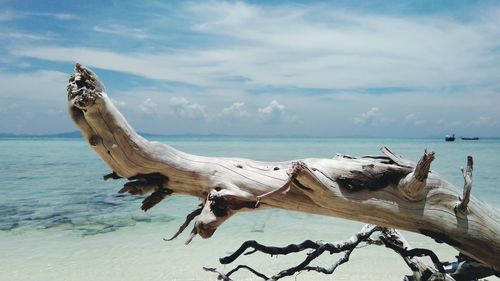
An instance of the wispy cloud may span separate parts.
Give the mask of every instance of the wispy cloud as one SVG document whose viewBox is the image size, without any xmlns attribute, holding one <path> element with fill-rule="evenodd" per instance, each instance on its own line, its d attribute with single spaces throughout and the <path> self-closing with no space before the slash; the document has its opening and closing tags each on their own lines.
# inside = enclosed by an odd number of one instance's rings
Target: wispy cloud
<svg viewBox="0 0 500 281">
<path fill-rule="evenodd" d="M 14 113 L 14 112 L 17 108 L 18 107 L 16 103 L 10 103 L 12 104 L 4 105 L 0 106 L 0 114 L 9 114 Z"/>
<path fill-rule="evenodd" d="M 144 30 L 137 28 L 132 28 L 128 27 L 118 24 L 111 24 L 106 26 L 94 25 L 93 30 L 97 32 L 110 34 L 124 37 L 128 38 L 139 39 L 146 39 L 151 38 L 151 35 L 147 34 Z"/>
<path fill-rule="evenodd" d="M 297 8 L 284 6 L 270 8 L 240 3 L 236 4 L 219 2 L 207 4 L 194 4 L 189 8 L 201 21 L 194 28 L 200 32 L 215 34 L 228 38 L 241 40 L 262 58 L 272 65 L 273 74 L 263 71 L 262 76 L 272 78 L 272 82 L 256 74 L 247 76 L 254 80 L 277 84 L 285 84 L 292 79 L 298 84 L 314 87 L 324 86 L 369 87 L 425 87 L 448 83 L 469 83 L 478 79 L 477 69 L 468 67 L 474 65 L 482 65 L 483 80 L 492 80 L 495 74 L 489 71 L 488 60 L 497 46 L 495 38 L 500 35 L 500 30 L 494 27 L 500 23 L 495 11 L 485 14 L 483 19 L 470 22 L 462 22 L 454 19 L 410 17 L 406 18 L 333 9 L 318 5 Z"/>
<path fill-rule="evenodd" d="M 32 12 L 18 10 L 15 5 L 7 5 L 0 14 L 0 21 L 9 22 L 0 28 L 0 38 L 7 42 L 0 50 L 1 81 L 4 88 L 0 96 L 0 104 L 16 103 L 21 108 L 27 108 L 28 104 L 5 99 L 14 96 L 53 99 L 64 88 L 65 76 L 57 77 L 59 85 L 48 83 L 54 73 L 43 72 L 49 69 L 70 71 L 70 65 L 79 62 L 93 68 L 104 78 L 113 99 L 120 101 L 134 123 L 149 126 L 164 123 L 164 119 L 175 120 L 178 130 L 220 130 L 222 124 L 230 119 L 238 122 L 238 126 L 225 125 L 224 129 L 246 132 L 253 127 L 258 134 L 263 126 L 270 132 L 289 133 L 295 120 L 294 129 L 306 134 L 354 134 L 374 128 L 366 125 L 376 125 L 376 132 L 419 133 L 437 132 L 456 121 L 466 128 L 489 131 L 500 118 L 496 104 L 500 104 L 500 63 L 500 28 L 500 4 L 468 4 L 456 14 L 446 12 L 426 13 L 387 12 L 382 9 L 359 8 L 358 4 L 310 2 L 306 5 L 283 3 L 213 1 L 201 1 L 157 3 L 142 3 L 129 10 L 99 2 L 99 9 L 75 13 L 77 4 L 66 2 L 54 7 L 36 6 Z M 40 82 L 52 91 L 43 95 L 29 89 Z M 323 125 L 326 120 L 339 120 L 328 125 L 328 133 Z M 445 116 L 441 126 L 435 122 Z"/>
<path fill-rule="evenodd" d="M 29 33 L 17 31 L 12 31 L 10 32 L 0 33 L 0 37 L 6 37 L 10 39 L 23 40 L 51 40 L 55 38 L 55 34 L 51 33 L 39 34 L 41 33 Z"/>
<path fill-rule="evenodd" d="M 15 19 L 19 17 L 19 14 L 11 10 L 5 10 L 0 12 L 0 21 L 7 21 Z"/>
<path fill-rule="evenodd" d="M 124 102 L 126 101 L 120 99 L 110 98 L 113 104 L 120 108 L 126 108 L 127 106 L 127 102 Z"/>
<path fill-rule="evenodd" d="M 411 113 L 407 115 L 406 115 L 403 120 L 404 123 L 411 124 L 415 126 L 419 126 L 425 124 L 426 122 L 426 121 L 419 119 L 415 113 Z"/>
<path fill-rule="evenodd" d="M 357 125 L 373 124 L 376 118 L 379 114 L 379 110 L 380 111 L 378 107 L 372 107 L 371 109 L 366 112 L 363 113 L 359 116 L 354 118 L 353 121 L 354 124 Z"/>
<path fill-rule="evenodd" d="M 171 110 L 170 114 L 181 117 L 185 118 L 194 119 L 204 119 L 208 117 L 205 111 L 205 107 L 199 104 L 191 102 L 185 98 L 181 97 L 172 97 L 169 101 L 169 109 Z"/>
<path fill-rule="evenodd" d="M 28 12 L 26 13 L 20 13 L 21 16 L 31 16 L 46 17 L 50 17 L 59 20 L 64 21 L 80 19 L 79 18 L 77 15 L 68 13 L 60 13 L 40 12 Z"/>
<path fill-rule="evenodd" d="M 233 117 L 240 118 L 251 117 L 250 113 L 246 110 L 245 103 L 241 102 L 236 102 L 231 105 L 231 106 L 224 108 L 220 114 L 219 113 L 219 117 Z"/>
<path fill-rule="evenodd" d="M 0 98 L 10 98 L 31 100 L 34 102 L 40 100 L 59 101 L 61 97 L 61 91 L 64 92 L 64 88 L 60 87 L 66 84 L 68 76 L 66 73 L 54 71 L 43 70 L 41 71 L 18 73 L 9 73 L 4 71 L 0 71 L 0 85 L 2 85 L 2 89 L 0 92 Z"/>
<path fill-rule="evenodd" d="M 271 123 L 280 122 L 291 123 L 295 123 L 299 121 L 299 119 L 297 115 L 288 114 L 286 106 L 280 103 L 276 100 L 273 100 L 266 106 L 258 108 L 258 113 L 262 121 Z"/>
<path fill-rule="evenodd" d="M 204 85 L 220 83 L 228 74 L 247 78 L 245 84 L 281 87 L 330 88 L 391 88 L 430 89 L 453 84 L 466 85 L 496 81 L 499 70 L 491 61 L 500 58 L 500 52 L 495 39 L 500 37 L 500 21 L 493 12 L 485 14 L 482 19 L 466 22 L 442 18 L 399 17 L 358 12 L 325 9 L 321 4 L 308 7 L 279 6 L 267 7 L 238 2 L 212 2 L 187 5 L 183 11 L 198 21 L 191 27 L 199 34 L 208 34 L 212 40 L 199 47 L 190 46 L 184 50 L 177 50 L 154 52 L 120 52 L 102 49 L 48 46 L 23 48 L 12 52 L 18 55 L 56 61 L 72 61 L 79 59 L 88 65 L 135 74 L 154 79 L 163 79 Z M 141 30 L 126 27 L 122 25 L 106 26 L 96 25 L 93 30 L 138 38 L 149 36 Z"/>
<path fill-rule="evenodd" d="M 73 130 L 74 128 L 66 114 L 67 110 L 66 101 L 66 96 L 64 88 L 68 77 L 66 73 L 44 70 L 28 72 L 12 73 L 0 69 L 0 83 L 2 86 L 0 93 L 0 112 L 2 116 L 0 119 L 0 132 L 27 133 L 38 133 L 57 132 Z M 56 116 L 55 113 L 61 113 Z"/>
<path fill-rule="evenodd" d="M 473 120 L 468 123 L 468 126 L 479 127 L 479 128 L 484 127 L 498 127 L 500 124 L 500 122 L 488 116 L 479 116 L 477 119 Z"/>
<path fill-rule="evenodd" d="M 140 111 L 144 114 L 149 116 L 158 114 L 158 107 L 156 103 L 151 100 L 153 99 L 149 98 L 146 98 L 138 107 Z"/>
<path fill-rule="evenodd" d="M 11 10 L 8 9 L 1 12 L 0 13 L 0 21 L 7 21 L 16 20 L 28 17 L 48 17 L 53 18 L 57 20 L 65 21 L 72 20 L 76 20 L 80 18 L 77 15 L 69 13 L 62 13 L 40 12 L 30 12 Z"/>
<path fill-rule="evenodd" d="M 149 53 L 122 53 L 101 49 L 78 47 L 65 47 L 44 46 L 40 47 L 33 47 L 17 48 L 10 51 L 15 55 L 54 61 L 60 61 L 72 63 L 79 62 L 88 66 L 128 73 L 152 79 L 156 79 L 180 82 L 199 85 L 215 84 L 206 73 L 212 73 L 216 67 L 207 67 L 206 65 L 217 64 L 217 54 L 202 51 L 188 53 L 184 51 L 180 51 L 171 53 L 157 53 L 153 54 Z"/>
</svg>

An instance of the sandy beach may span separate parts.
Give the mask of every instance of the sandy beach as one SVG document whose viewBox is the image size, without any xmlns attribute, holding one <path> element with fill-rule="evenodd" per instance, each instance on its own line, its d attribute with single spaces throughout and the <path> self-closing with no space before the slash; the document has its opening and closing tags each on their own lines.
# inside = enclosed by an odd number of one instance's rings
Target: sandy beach
<svg viewBox="0 0 500 281">
<path fill-rule="evenodd" d="M 69 280 L 74 281 L 93 280 L 97 281 L 140 280 L 154 281 L 158 280 L 218 280 L 215 274 L 203 271 L 202 267 L 216 267 L 223 271 L 229 271 L 234 266 L 218 264 L 218 258 L 236 249 L 243 241 L 254 239 L 266 245 L 284 245 L 301 242 L 306 239 L 332 241 L 345 240 L 361 228 L 363 224 L 331 218 L 279 211 L 264 211 L 257 214 L 240 214 L 221 227 L 212 238 L 205 240 L 197 238 L 188 246 L 184 245 L 186 234 L 171 242 L 166 242 L 161 239 L 172 234 L 177 226 L 183 222 L 181 216 L 168 223 L 140 223 L 133 227 L 126 227 L 113 232 L 83 237 L 75 233 L 52 230 L 34 233 L 10 233 L 0 232 L 0 247 L 3 253 L 0 257 L 0 270 L 3 280 L 39 281 L 44 280 Z M 403 260 L 391 250 L 378 246 L 368 246 L 354 251 L 349 262 L 337 269 L 333 276 L 307 272 L 281 280 L 401 280 L 402 276 L 410 272 Z M 277 257 L 270 257 L 259 253 L 242 257 L 233 264 L 246 264 L 270 276 L 286 268 L 298 264 L 305 256 L 300 254 Z M 442 259 L 452 259 L 455 252 L 448 246 L 434 243 L 430 240 L 417 235 L 406 233 L 405 237 L 416 247 L 433 247 Z M 244 270 L 232 276 L 238 280 L 256 280 L 256 277 Z M 325 256 L 316 264 L 326 266 L 337 260 L 341 255 Z"/>
</svg>

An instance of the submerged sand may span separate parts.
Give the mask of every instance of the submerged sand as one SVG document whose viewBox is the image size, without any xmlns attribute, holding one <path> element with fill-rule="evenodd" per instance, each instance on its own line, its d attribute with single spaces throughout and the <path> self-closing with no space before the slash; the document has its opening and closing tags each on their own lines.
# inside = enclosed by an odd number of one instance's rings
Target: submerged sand
<svg viewBox="0 0 500 281">
<path fill-rule="evenodd" d="M 1 280 L 31 280 L 36 281 L 51 280 L 92 281 L 138 280 L 217 280 L 217 275 L 204 271 L 201 267 L 217 267 L 223 271 L 229 271 L 233 266 L 223 266 L 218 263 L 218 258 L 225 255 L 238 248 L 243 241 L 253 239 L 268 245 L 284 246 L 290 243 L 299 243 L 306 239 L 333 241 L 346 240 L 361 228 L 364 224 L 331 218 L 280 211 L 265 211 L 252 214 L 241 214 L 225 223 L 210 239 L 204 240 L 198 237 L 188 246 L 183 243 L 188 233 L 171 242 L 165 242 L 161 238 L 171 235 L 182 222 L 182 217 L 168 223 L 141 223 L 131 227 L 122 228 L 113 232 L 88 236 L 69 231 L 59 231 L 55 229 L 25 232 L 0 232 L 0 272 Z M 341 266 L 333 276 L 307 272 L 281 280 L 401 280 L 405 274 L 410 274 L 410 270 L 399 256 L 390 250 L 380 246 L 361 247 L 354 251 L 348 263 Z M 304 253 L 287 256 L 273 257 L 257 253 L 252 255 L 242 257 L 233 264 L 247 264 L 270 276 L 284 269 L 298 264 L 304 257 Z M 425 247 L 434 249 L 442 260 L 452 259 L 456 252 L 447 245 L 439 244 L 419 235 L 404 233 L 406 237 L 414 247 Z M 327 254 L 314 264 L 326 266 L 335 262 L 341 255 L 331 256 Z M 258 280 L 246 270 L 232 276 L 237 280 Z"/>
</svg>

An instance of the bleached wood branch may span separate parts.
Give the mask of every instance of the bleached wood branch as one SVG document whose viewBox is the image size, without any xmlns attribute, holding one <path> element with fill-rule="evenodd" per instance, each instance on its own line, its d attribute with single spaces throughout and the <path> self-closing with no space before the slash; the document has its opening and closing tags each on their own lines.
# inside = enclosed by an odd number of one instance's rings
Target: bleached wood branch
<svg viewBox="0 0 500 281">
<path fill-rule="evenodd" d="M 468 203 L 469 203 L 470 199 L 470 194 L 472 186 L 472 182 L 473 162 L 473 157 L 468 155 L 467 160 L 467 168 L 464 170 L 463 168 L 461 169 L 464 180 L 463 197 L 464 198 L 461 198 L 460 202 L 457 207 L 457 211 L 464 212 L 466 212 Z"/>
<path fill-rule="evenodd" d="M 498 271 L 500 267 L 500 212 L 471 196 L 467 205 L 467 213 L 454 212 L 460 195 L 455 187 L 437 174 L 428 171 L 434 157 L 433 153 L 426 153 L 416 166 L 386 149 L 383 156 L 347 157 L 339 156 L 333 159 L 319 159 L 311 158 L 293 161 L 277 162 L 263 162 L 237 158 L 221 158 L 205 157 L 188 154 L 161 143 L 148 141 L 136 133 L 113 104 L 105 92 L 105 88 L 94 73 L 78 64 L 68 86 L 69 113 L 93 149 L 113 171 L 107 178 L 123 177 L 133 181 L 122 191 L 133 193 L 152 193 L 143 203 L 143 209 L 147 210 L 171 194 L 186 194 L 198 197 L 203 201 L 203 207 L 197 218 L 192 234 L 208 239 L 222 223 L 237 212 L 271 207 L 355 220 L 386 227 L 397 228 L 424 234 L 454 247 L 459 251 Z"/>
<path fill-rule="evenodd" d="M 421 200 L 425 198 L 425 194 L 426 180 L 430 171 L 431 162 L 435 159 L 434 152 L 429 153 L 425 150 L 424 154 L 417 164 L 412 172 L 405 176 L 399 184 L 401 191 L 404 195 L 407 200 L 413 201 L 417 201 Z"/>
</svg>

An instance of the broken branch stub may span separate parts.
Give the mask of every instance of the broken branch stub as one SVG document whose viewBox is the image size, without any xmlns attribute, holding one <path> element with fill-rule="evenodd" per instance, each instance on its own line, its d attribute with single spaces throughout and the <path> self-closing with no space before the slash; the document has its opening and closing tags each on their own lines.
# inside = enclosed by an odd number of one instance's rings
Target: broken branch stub
<svg viewBox="0 0 500 281">
<path fill-rule="evenodd" d="M 431 162 L 435 159 L 434 152 L 429 153 L 425 150 L 424 154 L 415 167 L 414 170 L 403 178 L 399 185 L 402 193 L 406 199 L 412 201 L 416 201 L 421 200 L 425 198 L 426 182 L 428 175 L 430 171 Z"/>
<path fill-rule="evenodd" d="M 456 208 L 459 212 L 465 213 L 467 210 L 467 205 L 469 204 L 470 198 L 470 194 L 472 186 L 472 182 L 473 162 L 473 157 L 468 155 L 467 160 L 467 166 L 465 170 L 462 167 L 461 171 L 464 179 L 463 198 L 460 198 L 460 202 Z"/>
<path fill-rule="evenodd" d="M 348 219 L 420 233 L 449 244 L 468 256 L 496 270 L 500 269 L 500 212 L 473 197 L 466 204 L 468 212 L 460 216 L 455 212 L 456 200 L 460 195 L 456 188 L 437 174 L 428 172 L 434 156 L 426 152 L 417 166 L 386 149 L 382 150 L 386 156 L 338 157 L 331 159 L 319 159 L 313 158 L 281 162 L 264 162 L 238 158 L 222 158 L 197 156 L 179 151 L 165 144 L 149 141 L 137 134 L 107 96 L 104 86 L 93 72 L 78 64 L 68 84 L 68 103 L 70 115 L 91 147 L 114 172 L 108 178 L 121 177 L 144 182 L 155 187 L 144 191 L 153 191 L 151 200 L 145 202 L 145 210 L 162 200 L 164 193 L 153 196 L 156 191 L 175 194 L 184 194 L 198 197 L 203 203 L 203 207 L 195 222 L 192 235 L 200 234 L 204 238 L 210 237 L 223 222 L 238 212 L 270 207 Z M 161 186 L 151 181 L 159 178 L 165 179 Z M 145 175 L 162 176 L 158 177 L 140 179 Z"/>
</svg>

